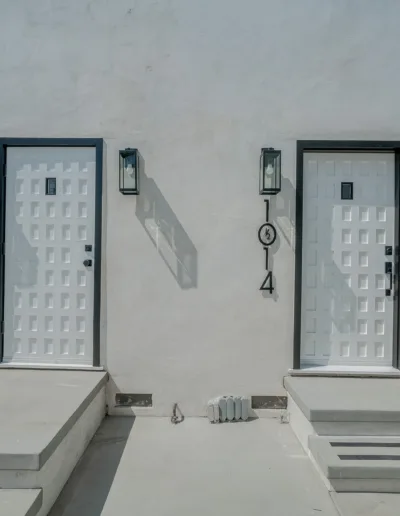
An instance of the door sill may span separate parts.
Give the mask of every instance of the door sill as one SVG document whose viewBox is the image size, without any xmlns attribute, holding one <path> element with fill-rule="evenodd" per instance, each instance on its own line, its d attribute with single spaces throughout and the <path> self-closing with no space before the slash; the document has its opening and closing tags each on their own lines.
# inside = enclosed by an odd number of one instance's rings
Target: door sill
<svg viewBox="0 0 400 516">
<path fill-rule="evenodd" d="M 390 366 L 358 366 L 330 365 L 328 366 L 323 366 L 307 367 L 300 369 L 291 369 L 288 371 L 290 376 L 320 376 L 343 377 L 400 377 L 400 370 Z"/>
<path fill-rule="evenodd" d="M 16 364 L 8 363 L 0 363 L 0 369 L 13 369 L 46 370 L 64 370 L 87 371 L 105 371 L 105 368 L 101 366 L 92 366 L 86 365 L 78 366 L 80 365 L 50 364 L 28 364 L 20 363 Z"/>
</svg>

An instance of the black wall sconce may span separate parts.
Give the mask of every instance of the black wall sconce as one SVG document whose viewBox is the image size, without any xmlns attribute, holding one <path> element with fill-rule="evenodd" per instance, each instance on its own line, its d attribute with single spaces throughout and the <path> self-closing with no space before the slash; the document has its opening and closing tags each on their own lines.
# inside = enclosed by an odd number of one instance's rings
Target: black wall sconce
<svg viewBox="0 0 400 516">
<path fill-rule="evenodd" d="M 263 148 L 261 153 L 260 182 L 260 195 L 275 195 L 281 191 L 281 151 L 270 148 Z"/>
<path fill-rule="evenodd" d="M 127 195 L 139 195 L 139 154 L 137 149 L 127 148 L 124 150 L 119 150 L 119 189 L 122 194 Z"/>
</svg>

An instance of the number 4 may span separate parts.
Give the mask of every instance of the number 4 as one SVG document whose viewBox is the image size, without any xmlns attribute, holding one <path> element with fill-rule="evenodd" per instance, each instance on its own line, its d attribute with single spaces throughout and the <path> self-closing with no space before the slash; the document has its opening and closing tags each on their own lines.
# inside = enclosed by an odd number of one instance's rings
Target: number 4
<svg viewBox="0 0 400 516">
<path fill-rule="evenodd" d="M 261 291 L 269 291 L 272 295 L 272 293 L 274 290 L 274 288 L 272 284 L 272 271 L 269 271 L 265 279 L 260 288 Z"/>
</svg>

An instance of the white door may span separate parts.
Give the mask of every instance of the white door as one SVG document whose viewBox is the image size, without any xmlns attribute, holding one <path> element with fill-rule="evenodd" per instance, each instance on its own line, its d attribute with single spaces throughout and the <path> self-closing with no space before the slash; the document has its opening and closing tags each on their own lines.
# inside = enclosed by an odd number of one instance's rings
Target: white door
<svg viewBox="0 0 400 516">
<path fill-rule="evenodd" d="M 385 262 L 393 263 L 393 255 L 387 255 L 387 246 L 394 247 L 394 155 L 387 153 L 306 153 L 304 159 L 302 280 L 301 367 L 332 365 L 339 366 L 391 366 L 393 342 L 393 290 L 389 292 L 390 275 L 385 273 Z"/>
<path fill-rule="evenodd" d="M 4 289 L 4 344 L 3 363 L 92 365 L 93 356 L 93 303 L 94 281 L 93 273 L 95 206 L 95 149 L 74 147 L 8 147 L 6 158 L 5 282 Z M 84 260 L 92 260 L 91 264 L 84 265 Z"/>
</svg>

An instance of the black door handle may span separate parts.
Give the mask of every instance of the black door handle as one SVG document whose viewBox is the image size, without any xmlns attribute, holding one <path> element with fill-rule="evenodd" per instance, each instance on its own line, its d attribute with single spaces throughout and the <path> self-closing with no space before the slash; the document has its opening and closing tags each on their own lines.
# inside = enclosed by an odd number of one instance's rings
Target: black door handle
<svg viewBox="0 0 400 516">
<path fill-rule="evenodd" d="M 389 275 L 389 288 L 385 291 L 386 296 L 390 296 L 392 292 L 393 284 L 393 276 L 392 263 L 390 262 L 385 262 L 385 273 Z"/>
<path fill-rule="evenodd" d="M 92 260 L 90 259 L 86 259 L 83 261 L 83 265 L 86 267 L 88 267 L 92 266 Z"/>
</svg>

